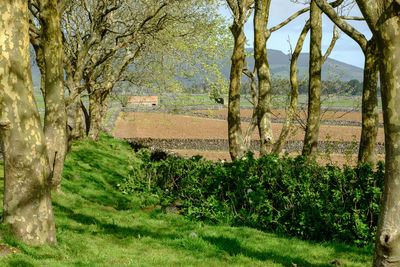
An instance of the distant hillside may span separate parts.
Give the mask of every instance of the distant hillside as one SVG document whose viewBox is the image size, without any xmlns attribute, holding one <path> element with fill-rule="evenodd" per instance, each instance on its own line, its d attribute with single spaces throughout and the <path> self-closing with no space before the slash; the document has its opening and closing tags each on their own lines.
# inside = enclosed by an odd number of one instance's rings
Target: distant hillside
<svg viewBox="0 0 400 267">
<path fill-rule="evenodd" d="M 336 77 L 343 81 L 348 81 L 354 79 L 361 81 L 363 80 L 363 69 L 351 65 L 332 59 L 328 58 L 323 66 L 322 75 L 324 80 L 334 79 Z M 279 50 L 268 49 L 268 55 L 270 68 L 273 75 L 279 75 L 283 77 L 289 77 L 290 57 Z M 308 73 L 309 57 L 309 53 L 302 53 L 299 57 L 297 66 L 300 76 L 307 75 Z M 33 81 L 35 87 L 40 86 L 40 72 L 36 64 L 31 64 Z M 229 80 L 230 68 L 230 55 L 227 55 L 226 60 L 224 60 L 224 66 L 222 71 L 227 80 Z M 248 65 L 247 68 L 253 71 L 254 65 L 254 57 L 248 57 L 247 60 Z M 250 48 L 246 49 L 246 53 L 253 54 L 253 49 Z"/>
<path fill-rule="evenodd" d="M 336 77 L 343 81 L 348 81 L 354 79 L 361 81 L 363 80 L 363 69 L 332 59 L 328 58 L 323 66 L 322 72 L 323 80 L 327 80 L 336 78 Z M 279 75 L 283 77 L 289 77 L 290 61 L 290 56 L 278 50 L 269 49 L 267 50 L 270 68 L 273 75 Z M 308 74 L 309 57 L 309 53 L 301 53 L 299 57 L 297 65 L 298 71 L 301 76 Z M 226 60 L 223 69 L 224 76 L 229 79 L 230 67 L 230 54 Z M 247 68 L 253 71 L 254 65 L 254 57 L 247 57 Z M 247 48 L 246 51 L 247 54 L 253 54 L 253 48 Z"/>
</svg>

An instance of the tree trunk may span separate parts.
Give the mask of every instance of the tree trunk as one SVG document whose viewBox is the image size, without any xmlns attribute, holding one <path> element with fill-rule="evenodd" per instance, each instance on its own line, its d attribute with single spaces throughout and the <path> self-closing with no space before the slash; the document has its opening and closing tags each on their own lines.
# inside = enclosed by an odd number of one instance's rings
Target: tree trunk
<svg viewBox="0 0 400 267">
<path fill-rule="evenodd" d="M 268 62 L 266 45 L 267 37 L 267 28 L 268 16 L 270 4 L 270 0 L 257 0 L 255 3 L 254 26 L 254 49 L 255 65 L 257 70 L 258 80 L 258 86 L 259 90 L 257 110 L 258 126 L 260 138 L 260 156 L 265 156 L 271 152 L 273 139 L 271 116 L 271 109 L 270 105 L 271 99 L 271 79 Z"/>
<path fill-rule="evenodd" d="M 317 5 L 314 0 L 312 0 L 311 5 L 310 15 L 311 27 L 310 48 L 309 78 L 309 88 L 308 115 L 302 155 L 308 158 L 315 158 L 317 154 L 318 136 L 319 132 L 320 120 L 321 74 L 322 59 L 321 50 L 322 28 L 322 20 L 321 18 L 322 12 Z"/>
<path fill-rule="evenodd" d="M 232 63 L 230 73 L 230 81 L 228 105 L 228 127 L 229 149 L 230 154 L 233 161 L 241 158 L 244 153 L 244 145 L 241 126 L 240 111 L 241 78 L 244 60 L 245 60 L 245 54 L 244 47 L 246 39 L 244 33 L 243 25 L 234 22 L 230 29 L 234 38 L 234 43 L 233 54 L 231 60 Z"/>
<path fill-rule="evenodd" d="M 80 140 L 84 138 L 85 134 L 85 127 L 83 117 L 83 113 L 81 107 L 81 101 L 79 95 L 67 108 L 68 141 L 68 151 L 70 151 L 72 145 L 72 141 L 76 140 Z"/>
<path fill-rule="evenodd" d="M 400 54 L 400 18 L 398 14 L 400 6 L 393 1 L 390 6 L 386 8 L 385 13 L 379 18 L 378 25 L 379 32 L 375 33 L 378 38 L 378 46 L 380 54 L 380 75 L 385 136 L 385 148 L 386 152 L 385 161 L 385 177 L 383 197 L 383 201 L 379 218 L 377 234 L 375 244 L 374 266 L 400 266 L 400 163 L 400 96 L 399 92 L 400 84 L 400 66 L 399 62 Z"/>
<path fill-rule="evenodd" d="M 56 244 L 55 226 L 54 222 L 50 191 L 51 175 L 43 130 L 41 124 L 38 110 L 34 97 L 30 66 L 29 31 L 29 14 L 27 1 L 21 0 L 6 0 L 0 6 L 0 33 L 8 38 L 0 38 L 0 83 L 2 87 L 0 94 L 0 121 L 1 137 L 5 171 L 4 186 L 3 219 L 10 227 L 15 236 L 30 244 Z"/>
<path fill-rule="evenodd" d="M 89 111 L 90 125 L 88 133 L 88 136 L 89 140 L 96 141 L 98 140 L 100 131 L 101 131 L 102 127 L 101 122 L 102 124 L 102 110 L 100 98 L 97 94 L 93 93 L 89 95 Z"/>
<path fill-rule="evenodd" d="M 255 76 L 256 70 L 256 66 L 253 71 L 254 72 L 251 72 L 247 69 L 243 69 L 243 73 L 251 79 L 251 92 L 253 104 L 253 109 L 252 118 L 250 123 L 246 131 L 246 133 L 244 139 L 244 143 L 245 151 L 249 151 L 251 145 L 252 135 L 257 124 L 258 119 L 257 118 L 257 112 L 258 98 L 257 93 L 256 74 Z"/>
<path fill-rule="evenodd" d="M 379 70 L 378 63 L 378 57 L 379 59 L 376 43 L 373 38 L 368 43 L 365 53 L 364 78 L 363 85 L 362 108 L 362 128 L 361 135 L 358 158 L 358 165 L 362 165 L 366 163 L 374 163 L 374 157 L 375 155 L 374 150 L 378 132 L 379 122 L 378 101 L 377 97 L 378 75 Z"/>
<path fill-rule="evenodd" d="M 67 148 L 67 120 L 64 96 L 63 50 L 61 36 L 61 27 L 57 4 L 57 0 L 40 0 L 40 8 L 42 20 L 41 37 L 41 41 L 43 52 L 45 67 L 45 93 L 44 97 L 45 101 L 45 112 L 44 131 L 49 161 L 52 173 L 52 188 L 59 192 L 61 191 L 61 184 L 62 174 Z"/>
<path fill-rule="evenodd" d="M 291 57 L 290 72 L 291 95 L 290 96 L 290 105 L 287 111 L 285 121 L 282 128 L 281 133 L 278 139 L 274 144 L 273 149 L 273 153 L 279 154 L 282 150 L 284 146 L 287 137 L 290 131 L 292 125 L 292 121 L 297 108 L 298 92 L 297 69 L 297 64 L 298 58 L 301 52 L 305 39 L 310 28 L 310 21 L 307 21 L 300 35 L 298 40 L 294 51 Z"/>
<path fill-rule="evenodd" d="M 85 105 L 81 99 L 80 101 L 80 105 L 81 111 L 83 115 L 85 126 L 85 130 L 86 136 L 88 136 L 90 127 L 90 116 L 88 111 Z"/>
</svg>

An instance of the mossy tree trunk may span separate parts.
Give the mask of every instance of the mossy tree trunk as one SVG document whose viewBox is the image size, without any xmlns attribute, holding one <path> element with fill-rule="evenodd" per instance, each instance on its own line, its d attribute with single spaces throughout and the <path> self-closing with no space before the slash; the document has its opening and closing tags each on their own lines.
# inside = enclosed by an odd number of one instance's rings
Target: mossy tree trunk
<svg viewBox="0 0 400 267">
<path fill-rule="evenodd" d="M 44 92 L 45 110 L 44 131 L 49 161 L 52 173 L 52 188 L 60 192 L 62 174 L 67 148 L 67 118 L 64 97 L 64 82 L 63 59 L 63 50 L 61 36 L 61 27 L 57 4 L 57 0 L 40 0 L 41 26 L 41 42 L 45 68 L 44 74 L 45 78 Z"/>
<path fill-rule="evenodd" d="M 271 78 L 268 61 L 267 54 L 266 44 L 268 36 L 267 27 L 270 5 L 271 0 L 255 0 L 254 27 L 254 49 L 255 65 L 257 70 L 258 80 L 258 87 L 259 89 L 257 110 L 258 126 L 260 138 L 260 156 L 264 156 L 270 153 L 272 148 L 273 138 L 271 116 Z"/>
<path fill-rule="evenodd" d="M 85 126 L 84 117 L 81 105 L 81 101 L 80 97 L 77 97 L 67 108 L 67 115 L 68 147 L 67 145 L 69 151 L 70 149 L 72 144 L 71 142 L 75 140 L 80 140 L 84 138 L 85 136 Z"/>
<path fill-rule="evenodd" d="M 384 121 L 386 160 L 383 200 L 379 217 L 377 233 L 375 241 L 375 249 L 373 266 L 400 266 L 400 157 L 400 96 L 399 92 L 400 84 L 400 66 L 399 62 L 400 54 L 400 5 L 399 1 L 376 1 L 356 0 L 357 3 L 368 25 L 377 41 L 378 46 L 380 79 L 381 83 L 382 105 Z"/>
<path fill-rule="evenodd" d="M 230 81 L 228 101 L 228 128 L 229 150 L 232 160 L 240 159 L 244 153 L 244 144 L 242 136 L 242 132 L 240 114 L 240 108 L 241 78 L 242 71 L 245 58 L 245 52 L 244 47 L 245 43 L 244 26 L 235 22 L 230 28 L 234 38 L 234 44 L 233 53 L 231 59 Z"/>
<path fill-rule="evenodd" d="M 240 0 L 236 1 L 232 0 L 226 0 L 233 14 L 233 22 L 230 28 L 234 41 L 233 51 L 231 59 L 230 81 L 228 99 L 228 130 L 229 150 L 232 160 L 237 160 L 241 158 L 245 151 L 245 147 L 242 132 L 240 113 L 240 97 L 242 86 L 241 77 L 245 60 L 245 42 L 246 40 L 244 32 L 244 25 L 249 17 L 249 10 L 254 1 L 250 0 Z"/>
<path fill-rule="evenodd" d="M 384 117 L 386 162 L 383 198 L 376 239 L 374 266 L 400 266 L 400 163 L 400 96 L 399 92 L 400 84 L 400 67 L 398 59 L 400 58 L 400 50 L 398 49 L 400 45 L 400 21 L 398 15 L 384 24 L 384 31 L 381 40 L 379 40 L 379 46 L 381 57 L 380 72 L 382 95 L 382 104 Z"/>
<path fill-rule="evenodd" d="M 30 244 L 56 244 L 55 226 L 54 222 L 50 192 L 51 175 L 47 152 L 45 139 L 38 111 L 34 97 L 30 65 L 29 20 L 30 15 L 27 1 L 19 0 L 5 0 L 0 5 L 0 33 L 8 38 L 0 38 L 0 89 L 0 119 L 1 141 L 4 159 L 5 178 L 4 185 L 3 219 L 10 227 L 15 236 Z"/>
<path fill-rule="evenodd" d="M 109 96 L 110 91 L 95 91 L 94 93 L 90 94 L 89 99 L 89 122 L 90 120 L 88 131 L 88 136 L 89 140 L 98 141 L 100 132 L 104 130 L 104 120 L 108 107 L 108 103 L 107 103 Z"/>
<path fill-rule="evenodd" d="M 243 69 L 243 71 L 242 71 L 245 75 L 251 79 L 251 91 L 253 108 L 252 117 L 249 125 L 246 131 L 246 133 L 244 137 L 244 141 L 245 151 L 249 151 L 250 149 L 252 137 L 255 127 L 256 129 L 258 119 L 257 118 L 257 112 L 258 98 L 257 93 L 256 72 L 256 66 L 253 71 L 254 72 L 251 72 L 247 69 Z"/>
<path fill-rule="evenodd" d="M 310 49 L 309 76 L 309 87 L 308 110 L 308 114 L 303 150 L 302 152 L 303 156 L 310 158 L 315 158 L 317 154 L 317 150 L 319 130 L 320 123 L 321 87 L 321 76 L 322 58 L 321 51 L 322 29 L 322 12 L 315 2 L 315 0 L 311 0 L 310 19 L 311 26 Z"/>
<path fill-rule="evenodd" d="M 88 138 L 91 140 L 96 141 L 98 140 L 98 136 L 101 129 L 101 124 L 100 126 L 101 120 L 101 108 L 100 97 L 93 93 L 89 95 L 89 112 L 90 124 L 88 132 Z"/>
<path fill-rule="evenodd" d="M 376 42 L 372 38 L 368 43 L 365 53 L 364 76 L 362 102 L 362 126 L 358 158 L 358 164 L 362 165 L 366 163 L 374 163 L 375 154 L 374 150 L 378 132 L 379 124 L 378 99 L 377 96 L 378 81 L 379 65 L 379 59 Z"/>
<path fill-rule="evenodd" d="M 362 114 L 362 126 L 358 158 L 358 165 L 362 165 L 368 162 L 373 163 L 375 154 L 374 151 L 378 129 L 379 121 L 377 99 L 378 73 L 379 72 L 378 61 L 379 57 L 377 49 L 376 41 L 374 37 L 368 42 L 364 35 L 359 32 L 337 14 L 333 7 L 325 0 L 316 0 L 316 2 L 323 11 L 341 30 L 358 43 L 365 56 L 365 61 L 363 83 Z"/>
</svg>

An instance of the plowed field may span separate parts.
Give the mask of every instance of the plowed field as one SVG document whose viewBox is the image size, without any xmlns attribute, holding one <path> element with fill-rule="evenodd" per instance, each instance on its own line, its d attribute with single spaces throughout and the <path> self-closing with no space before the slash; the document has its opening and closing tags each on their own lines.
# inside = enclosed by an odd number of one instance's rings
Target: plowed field
<svg viewBox="0 0 400 267">
<path fill-rule="evenodd" d="M 225 159 L 229 159 L 229 154 L 226 147 L 211 151 L 206 145 L 201 149 L 194 145 L 195 149 L 185 148 L 184 150 L 175 148 L 172 143 L 185 139 L 189 139 L 194 143 L 207 140 L 227 140 L 227 121 L 223 119 L 206 118 L 202 117 L 159 113 L 125 113 L 121 112 L 115 124 L 114 136 L 118 138 L 140 138 L 163 139 L 168 144 L 168 140 L 171 140 L 171 149 L 184 156 L 191 156 L 196 154 L 200 154 L 211 160 Z M 361 127 L 356 126 L 336 125 L 321 125 L 319 139 L 321 141 L 335 141 L 343 143 L 359 142 Z M 340 165 L 345 163 L 353 165 L 357 156 L 347 152 L 345 156 L 343 151 L 334 151 L 334 146 L 333 151 L 329 154 L 330 160 L 324 152 L 321 156 L 320 162 L 336 162 Z M 361 114 L 356 112 L 329 112 L 325 112 L 325 117 L 332 121 L 361 121 Z M 304 131 L 299 124 L 295 124 L 287 140 L 302 141 L 304 136 Z M 205 110 L 196 112 L 213 116 L 227 116 L 226 110 L 212 111 Z M 275 139 L 279 136 L 282 125 L 281 123 L 273 123 L 273 131 Z M 377 142 L 382 143 L 384 142 L 383 128 L 379 128 Z M 251 116 L 251 110 L 243 110 L 241 116 L 245 118 Z M 276 110 L 273 112 L 278 117 L 284 117 L 284 111 Z M 253 132 L 253 140 L 259 140 L 258 131 Z M 248 126 L 248 122 L 242 122 L 242 128 L 244 132 Z M 377 158 L 383 159 L 383 154 Z"/>
</svg>

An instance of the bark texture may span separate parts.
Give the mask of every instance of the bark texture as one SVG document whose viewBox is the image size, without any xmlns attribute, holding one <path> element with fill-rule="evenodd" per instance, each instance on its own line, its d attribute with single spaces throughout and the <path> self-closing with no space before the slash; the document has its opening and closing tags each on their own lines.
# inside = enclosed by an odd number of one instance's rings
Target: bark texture
<svg viewBox="0 0 400 267">
<path fill-rule="evenodd" d="M 308 116 L 303 149 L 302 153 L 304 157 L 313 158 L 317 156 L 317 148 L 320 120 L 321 76 L 322 58 L 321 51 L 322 29 L 322 17 L 321 19 L 322 12 L 319 8 L 314 0 L 311 1 L 310 17 L 311 28 L 310 47 L 309 79 Z"/>
<path fill-rule="evenodd" d="M 267 38 L 267 27 L 270 4 L 271 0 L 255 0 L 254 27 L 254 49 L 255 65 L 257 70 L 258 80 L 258 86 L 259 90 L 257 110 L 258 126 L 260 138 L 260 156 L 265 156 L 271 152 L 273 142 L 273 138 L 271 116 L 271 77 L 269 69 L 266 46 Z"/>
<path fill-rule="evenodd" d="M 15 236 L 30 244 L 57 244 L 50 192 L 50 182 L 51 176 L 46 148 L 45 139 L 40 120 L 39 114 L 33 94 L 33 87 L 30 66 L 29 31 L 29 15 L 27 1 L 19 0 L 5 0 L 0 5 L 0 32 L 4 38 L 0 38 L 0 98 L 0 119 L 1 141 L 4 160 L 5 175 L 4 188 L 3 219 L 10 227 Z"/>
<path fill-rule="evenodd" d="M 375 249 L 373 266 L 400 266 L 400 161 L 400 96 L 399 92 L 400 84 L 400 66 L 399 62 L 400 58 L 400 5 L 395 1 L 376 1 L 356 0 L 357 3 L 373 34 L 377 41 L 380 61 L 379 67 L 380 74 L 385 137 L 385 147 L 386 153 L 385 157 L 386 165 L 383 198 L 375 243 Z"/>
<path fill-rule="evenodd" d="M 366 163 L 374 163 L 375 152 L 374 154 L 376 140 L 378 132 L 379 124 L 378 97 L 377 99 L 378 76 L 379 68 L 378 53 L 376 43 L 372 38 L 368 43 L 365 53 L 364 76 L 362 103 L 362 126 L 358 158 L 358 164 L 362 165 Z"/>
<path fill-rule="evenodd" d="M 80 97 L 77 97 L 67 108 L 67 133 L 68 141 L 67 150 L 70 151 L 72 143 L 72 141 L 76 140 L 80 140 L 84 138 L 85 134 L 85 124 L 83 116 L 83 110 L 82 112 Z"/>
<path fill-rule="evenodd" d="M 234 15 L 233 23 L 230 28 L 234 41 L 233 53 L 231 59 L 230 81 L 228 99 L 228 128 L 229 150 L 232 160 L 238 160 L 244 155 L 245 149 L 242 133 L 240 114 L 240 96 L 242 83 L 241 78 L 243 67 L 245 60 L 245 43 L 246 39 L 244 33 L 244 25 L 247 18 L 247 12 L 251 5 L 252 1 L 242 1 L 237 2 L 233 1 L 227 1 Z"/>
<path fill-rule="evenodd" d="M 230 83 L 228 101 L 228 130 L 229 146 L 229 150 L 232 160 L 236 160 L 242 157 L 244 152 L 244 146 L 243 142 L 241 125 L 240 116 L 240 104 L 241 80 L 241 76 L 245 55 L 244 50 L 245 38 L 243 30 L 243 26 L 233 24 L 231 28 L 232 33 L 234 37 L 234 47 L 232 56 L 231 60 Z"/>
<path fill-rule="evenodd" d="M 249 150 L 251 143 L 252 135 L 256 126 L 258 121 L 257 116 L 257 108 L 256 108 L 258 104 L 257 89 L 256 78 L 256 67 L 255 67 L 253 72 L 251 72 L 246 69 L 243 70 L 243 73 L 251 79 L 251 90 L 253 105 L 253 109 L 252 118 L 250 123 L 246 131 L 246 134 L 244 140 L 245 151 L 249 151 Z"/>
<path fill-rule="evenodd" d="M 97 92 L 89 95 L 89 115 L 88 136 L 89 140 L 98 141 L 100 132 L 103 130 L 104 120 L 106 113 L 108 107 L 107 102 L 109 94 L 108 91 L 101 93 Z"/>
<path fill-rule="evenodd" d="M 60 18 L 58 11 L 56 0 L 40 0 L 40 6 L 42 26 L 41 31 L 41 42 L 43 54 L 45 69 L 44 75 L 45 79 L 44 88 L 45 111 L 44 130 L 50 166 L 52 173 L 52 188 L 59 192 L 61 189 L 61 181 L 64 162 L 67 150 L 67 118 L 64 97 L 63 47 L 62 46 Z"/>
</svg>

